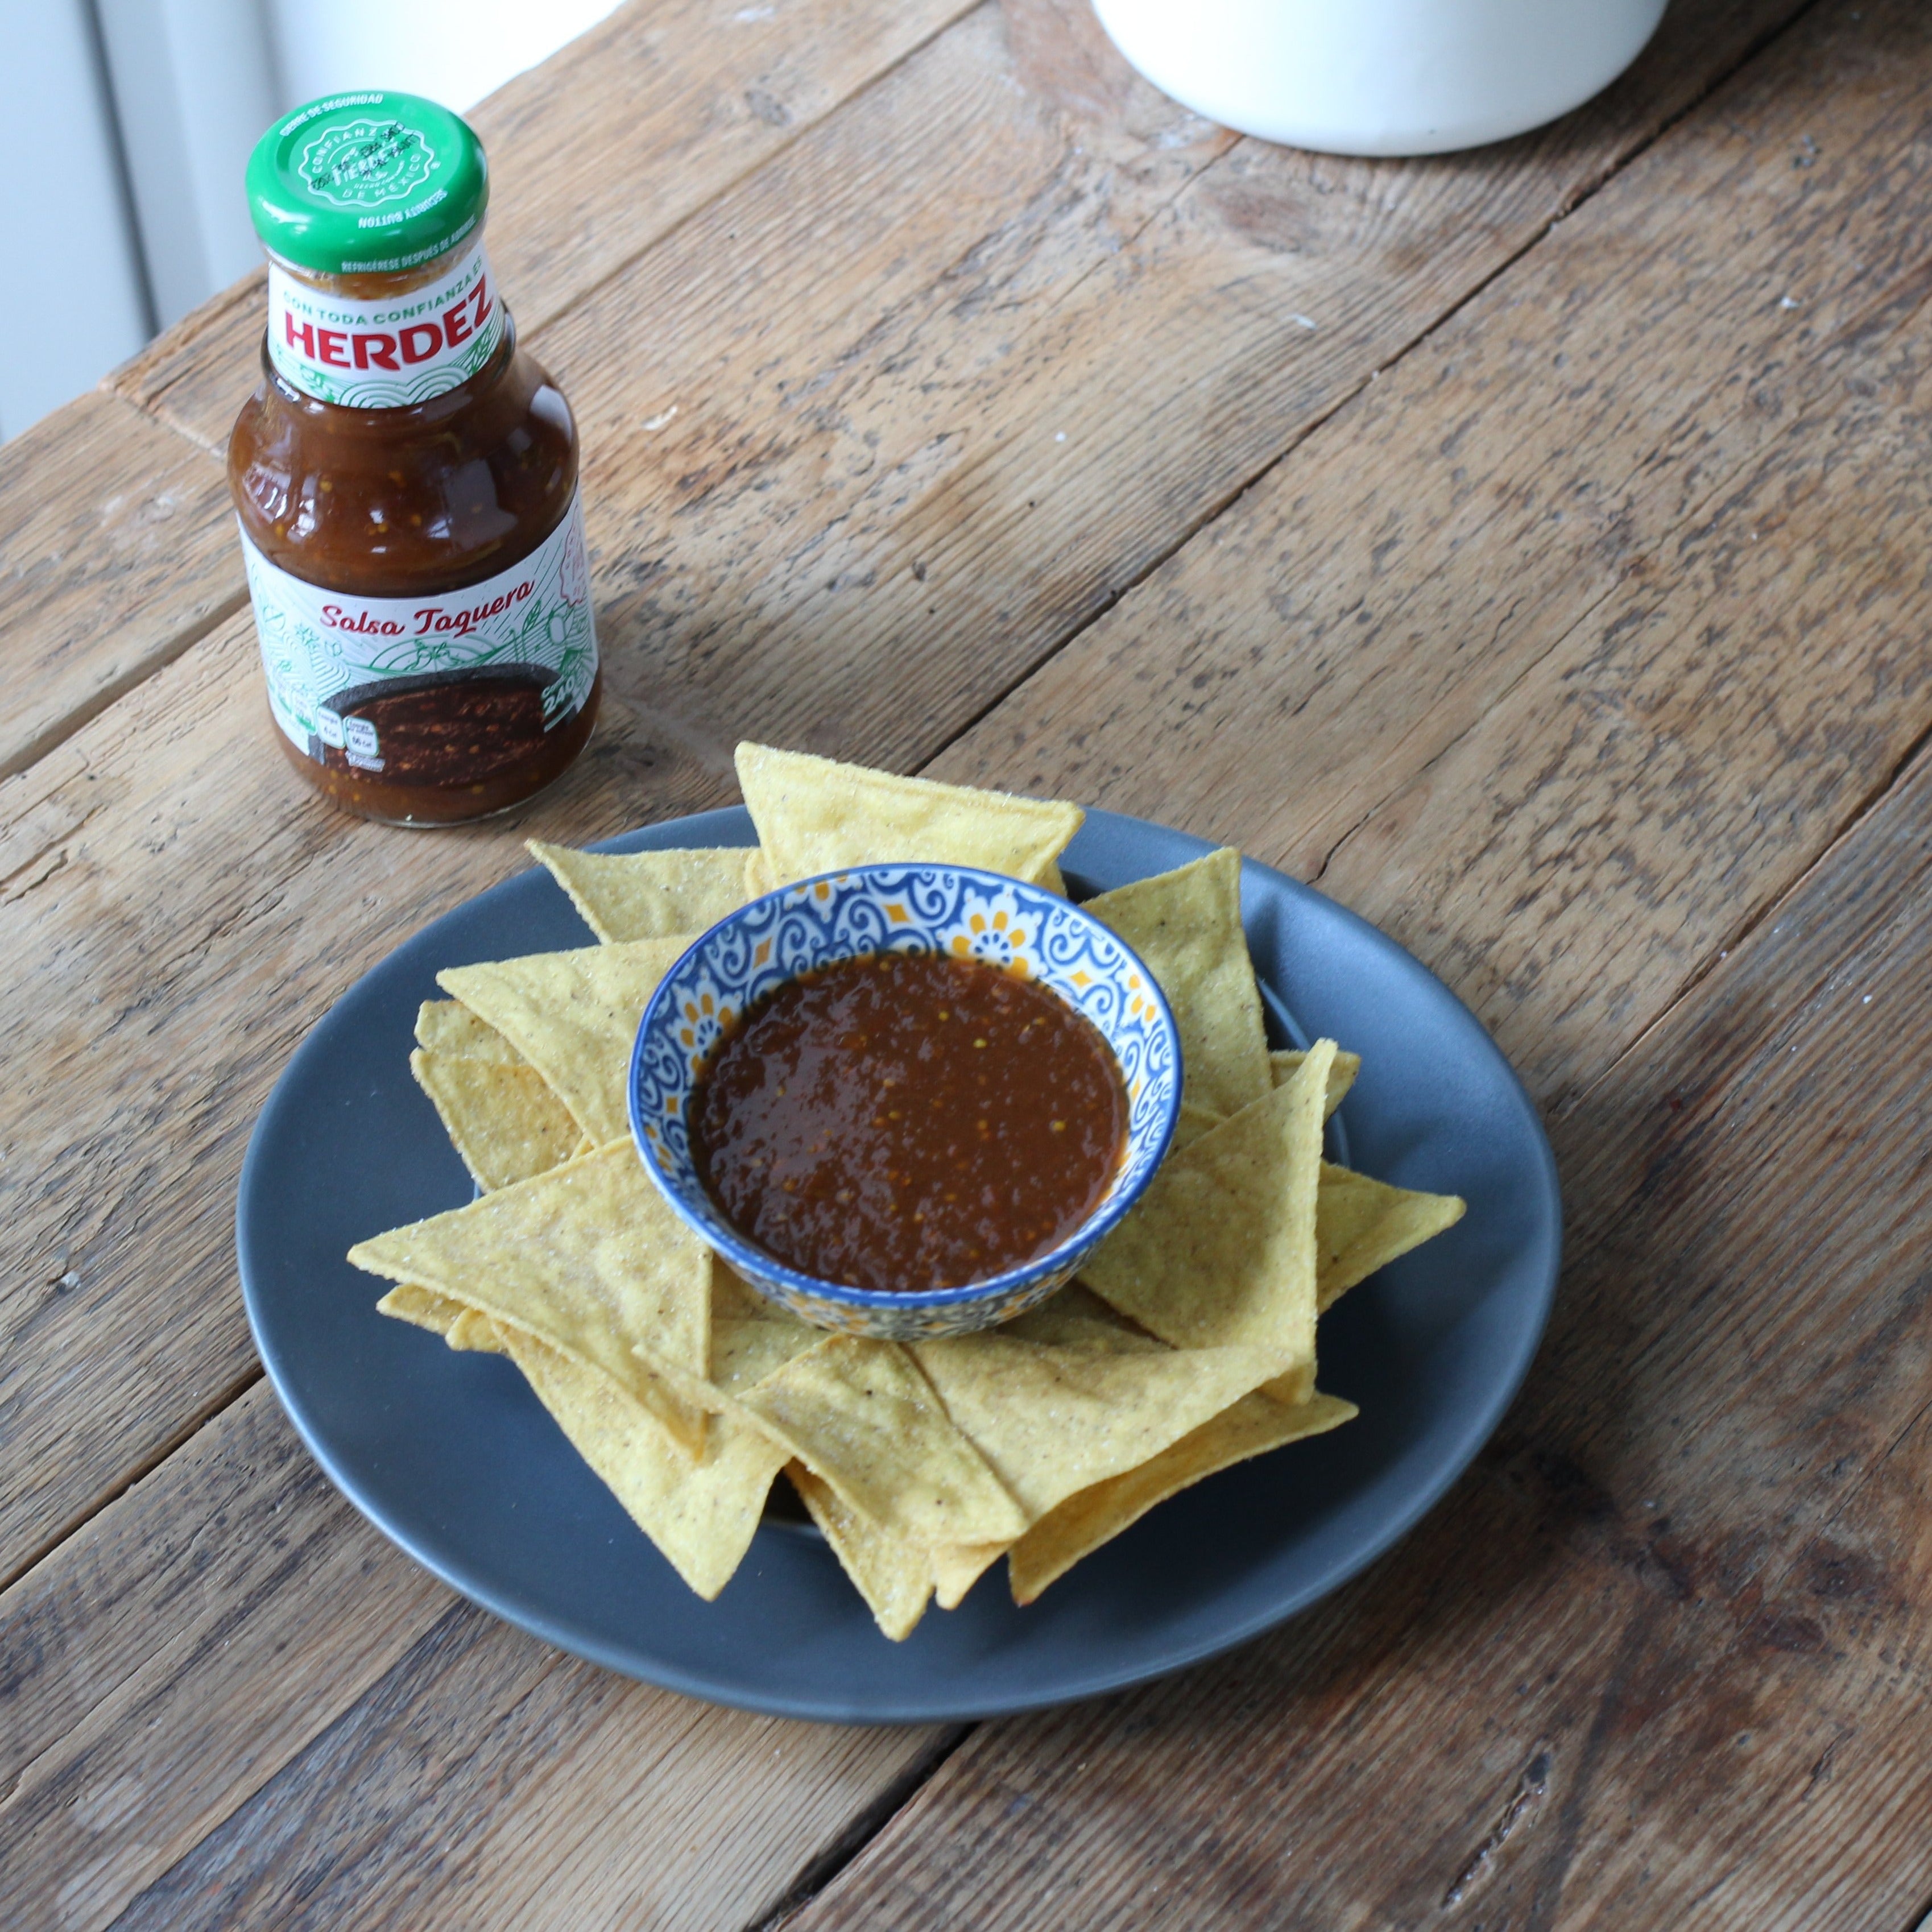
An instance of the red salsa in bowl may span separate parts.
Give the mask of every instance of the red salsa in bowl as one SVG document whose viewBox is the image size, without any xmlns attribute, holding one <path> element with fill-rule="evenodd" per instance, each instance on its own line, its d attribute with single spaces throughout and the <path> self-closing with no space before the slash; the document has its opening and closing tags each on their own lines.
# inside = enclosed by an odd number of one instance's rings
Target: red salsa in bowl
<svg viewBox="0 0 1932 1932">
<path fill-rule="evenodd" d="M 820 1280 L 871 1290 L 911 1292 L 965 1286 L 1053 1251 L 1094 1213 L 1112 1184 L 1127 1144 L 1128 1100 L 1118 1060 L 1098 1028 L 1046 986 L 978 959 L 887 951 L 827 964 L 782 983 L 753 1005 L 719 1043 L 692 1094 L 688 1118 L 693 1161 L 706 1192 L 724 1218 L 779 1262 Z"/>
</svg>

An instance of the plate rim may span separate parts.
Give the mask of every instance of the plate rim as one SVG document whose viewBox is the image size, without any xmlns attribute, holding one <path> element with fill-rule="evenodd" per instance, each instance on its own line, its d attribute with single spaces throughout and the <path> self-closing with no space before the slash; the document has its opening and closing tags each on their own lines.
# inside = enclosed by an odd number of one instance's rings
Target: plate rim
<svg viewBox="0 0 1932 1932">
<path fill-rule="evenodd" d="M 1548 1250 L 1534 1295 L 1534 1316 L 1516 1334 L 1507 1366 L 1433 1470 L 1376 1529 L 1318 1576 L 1252 1614 L 1164 1652 L 1158 1661 L 1138 1661 L 1063 1678 L 1024 1696 L 970 1700 L 954 1695 L 866 1704 L 824 1693 L 778 1695 L 616 1646 L 566 1624 L 422 1548 L 386 1519 L 379 1500 L 364 1496 L 360 1480 L 316 1431 L 284 1378 L 278 1349 L 264 1332 L 260 1285 L 250 1277 L 251 1202 L 270 1120 L 335 1009 L 409 946 L 483 897 L 529 874 L 514 872 L 448 908 L 404 938 L 352 981 L 309 1028 L 278 1075 L 253 1124 L 237 1184 L 235 1228 L 238 1268 L 252 1342 L 284 1414 L 334 1486 L 397 1549 L 469 1602 L 562 1651 L 631 1678 L 723 1706 L 800 1720 L 862 1725 L 992 1720 L 1078 1702 L 1166 1678 L 1248 1642 L 1324 1600 L 1402 1542 L 1467 1472 L 1519 1394 L 1547 1330 L 1562 1268 L 1564 1234 L 1560 1176 L 1540 1114 L 1513 1065 L 1455 992 L 1388 934 L 1318 890 L 1244 854 L 1241 864 L 1292 898 L 1316 899 L 1362 943 L 1424 978 L 1466 1016 L 1521 1106 L 1537 1170 L 1538 1227 Z M 610 854 L 669 848 L 635 843 L 674 829 L 692 833 L 691 844 L 751 846 L 749 815 L 741 805 L 652 821 L 578 848 Z M 1217 848 L 1196 834 L 1126 814 L 1089 807 L 1086 820 L 1100 830 L 1182 840 L 1204 854 Z M 855 1592 L 851 1609 L 861 1618 L 869 1614 Z"/>
</svg>

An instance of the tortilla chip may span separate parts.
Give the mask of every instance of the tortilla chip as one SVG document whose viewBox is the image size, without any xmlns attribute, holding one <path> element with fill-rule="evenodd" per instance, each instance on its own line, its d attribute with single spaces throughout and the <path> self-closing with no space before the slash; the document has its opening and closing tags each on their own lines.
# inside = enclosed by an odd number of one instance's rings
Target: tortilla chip
<svg viewBox="0 0 1932 1932">
<path fill-rule="evenodd" d="M 380 1311 L 442 1334 L 452 1348 L 494 1352 L 511 1357 L 567 1438 L 692 1588 L 707 1600 L 715 1598 L 740 1564 L 760 1520 L 771 1483 L 787 1453 L 748 1418 L 726 1411 L 711 1420 L 701 1456 L 695 1460 L 667 1442 L 661 1422 L 605 1375 L 518 1328 L 499 1323 L 468 1305 L 415 1283 L 398 1284 L 378 1305 Z M 721 1344 L 738 1370 L 748 1366 L 740 1336 Z"/>
<path fill-rule="evenodd" d="M 741 1394 L 739 1400 L 813 1472 L 836 1491 L 845 1504 L 886 1531 L 922 1546 L 1006 1540 L 1020 1534 L 1028 1520 L 977 1450 L 952 1421 L 910 1353 L 897 1343 L 835 1334 Z"/>
<path fill-rule="evenodd" d="M 504 1337 L 509 1331 L 477 1310 L 462 1307 L 452 1322 L 446 1337 L 448 1347 L 455 1351 L 508 1354 Z"/>
<path fill-rule="evenodd" d="M 1073 1351 L 1085 1354 L 1143 1356 L 1150 1352 L 1172 1360 L 1163 1345 L 1128 1322 L 1090 1291 L 1076 1282 L 1000 1328 L 1000 1340 L 1032 1346 L 1038 1352 Z M 930 1552 L 938 1603 L 945 1610 L 956 1607 L 980 1575 L 1011 1546 L 1007 1542 L 940 1545 Z"/>
<path fill-rule="evenodd" d="M 1346 1291 L 1388 1263 L 1459 1222 L 1466 1210 L 1461 1198 L 1402 1190 L 1324 1162 L 1317 1206 L 1317 1297 L 1318 1312 L 1324 1312 Z"/>
<path fill-rule="evenodd" d="M 711 1340 L 711 1382 L 721 1396 L 734 1398 L 770 1377 L 794 1358 L 824 1340 L 824 1332 L 791 1320 L 718 1318 L 714 1306 Z"/>
<path fill-rule="evenodd" d="M 1269 1352 L 1282 1373 L 1307 1368 L 1315 1358 L 1316 1199 L 1321 1163 L 1322 1108 L 1334 1045 L 1319 1042 L 1294 1078 L 1164 1162 L 1138 1204 L 1081 1268 L 1082 1280 L 1118 1310 L 1177 1348 L 1241 1347 Z"/>
<path fill-rule="evenodd" d="M 1168 1000 L 1180 1035 L 1184 1070 L 1184 1099 L 1216 1114 L 1230 1117 L 1268 1093 L 1272 1085 L 1261 1001 L 1240 921 L 1239 852 L 1227 848 L 1180 868 L 1101 895 L 1082 907 L 1122 938 L 1149 968 Z"/>
<path fill-rule="evenodd" d="M 530 839 L 526 848 L 551 872 L 601 942 L 617 942 L 701 933 L 746 902 L 744 849 L 738 848 L 658 850 L 620 855 L 589 853 Z"/>
<path fill-rule="evenodd" d="M 1272 1352 L 1256 1348 L 1136 1349 L 1043 1344 L 992 1331 L 912 1343 L 910 1350 L 952 1417 L 1032 1522 L 1076 1492 L 1144 1462 L 1279 1372 L 1280 1363 Z"/>
<path fill-rule="evenodd" d="M 655 1418 L 602 1373 L 518 1328 L 499 1328 L 505 1348 L 568 1439 L 691 1588 L 706 1600 L 715 1598 L 739 1566 L 758 1527 L 771 1484 L 787 1459 L 785 1450 L 749 1420 L 728 1412 L 712 1417 L 700 1454 L 694 1460 L 670 1445 Z"/>
<path fill-rule="evenodd" d="M 1000 1334 L 1045 1345 L 1132 1351 L 1156 1349 L 1164 1346 L 1117 1312 L 1090 1289 L 1076 1280 L 1034 1307 L 1000 1326 Z"/>
<path fill-rule="evenodd" d="M 613 944 L 446 970 L 437 976 L 439 985 L 504 1036 L 542 1076 L 595 1146 L 602 1147 L 629 1136 L 626 1091 L 631 1054 L 644 1009 L 662 978 L 686 947 L 682 937 Z"/>
<path fill-rule="evenodd" d="M 1352 1419 L 1358 1412 L 1347 1402 L 1319 1394 L 1291 1407 L 1257 1392 L 1249 1395 L 1148 1462 L 1075 1495 L 1029 1530 L 1010 1552 L 1010 1575 L 1016 1603 L 1028 1605 L 1082 1558 L 1126 1528 L 1157 1504 L 1221 1469 L 1301 1438 L 1321 1433 Z"/>
<path fill-rule="evenodd" d="M 418 1285 L 405 1283 L 395 1287 L 377 1304 L 377 1312 L 407 1322 L 440 1335 L 452 1350 L 506 1354 L 499 1327 L 487 1316 L 464 1304 Z"/>
<path fill-rule="evenodd" d="M 378 1312 L 430 1330 L 446 1340 L 453 1325 L 466 1310 L 466 1305 L 416 1283 L 402 1282 L 392 1288 L 377 1304 Z"/>
<path fill-rule="evenodd" d="M 949 1611 L 957 1607 L 981 1575 L 1012 1546 L 1010 1542 L 997 1541 L 983 1544 L 941 1546 L 929 1552 L 931 1573 L 938 1607 Z"/>
<path fill-rule="evenodd" d="M 919 1623 L 933 1588 L 931 1568 L 926 1551 L 852 1509 L 837 1492 L 800 1462 L 793 1462 L 787 1473 L 849 1579 L 862 1596 L 882 1632 L 893 1642 L 902 1641 Z"/>
<path fill-rule="evenodd" d="M 788 1312 L 760 1294 L 721 1257 L 713 1253 L 712 1259 L 712 1311 L 713 1320 L 775 1318 L 794 1319 Z"/>
<path fill-rule="evenodd" d="M 1349 1091 L 1359 1073 L 1362 1063 L 1360 1055 L 1337 1048 L 1332 1063 L 1324 1104 L 1324 1118 L 1331 1118 Z M 1306 1055 L 1301 1050 L 1291 1049 L 1270 1052 L 1269 1056 L 1273 1082 L 1276 1087 L 1286 1084 L 1299 1070 Z"/>
<path fill-rule="evenodd" d="M 1177 1153 L 1222 1124 L 1226 1117 L 1185 1100 L 1180 1104 L 1169 1150 L 1170 1154 Z"/>
<path fill-rule="evenodd" d="M 454 1299 L 604 1372 L 694 1454 L 704 1442 L 706 1410 L 718 1405 L 705 1379 L 709 1366 L 710 1254 L 666 1205 L 628 1143 L 620 1143 L 490 1194 L 466 1207 L 381 1234 L 352 1249 L 349 1260 L 368 1270 Z"/>
<path fill-rule="evenodd" d="M 1084 819 L 1082 808 L 1070 804 L 1032 800 L 900 776 L 746 742 L 736 753 L 739 781 L 776 885 L 868 862 L 922 860 L 976 867 L 1064 890 L 1055 861 Z"/>
<path fill-rule="evenodd" d="M 415 1028 L 417 1044 L 424 1051 L 450 1057 L 458 1056 L 514 1066 L 526 1066 L 530 1064 L 502 1035 L 456 1000 L 447 999 L 422 1003 Z"/>
<path fill-rule="evenodd" d="M 538 1072 L 519 1058 L 507 1060 L 418 1048 L 410 1058 L 412 1072 L 434 1106 L 457 1151 L 478 1186 L 487 1192 L 531 1178 L 561 1163 L 580 1150 L 585 1138 L 578 1124 Z"/>
</svg>

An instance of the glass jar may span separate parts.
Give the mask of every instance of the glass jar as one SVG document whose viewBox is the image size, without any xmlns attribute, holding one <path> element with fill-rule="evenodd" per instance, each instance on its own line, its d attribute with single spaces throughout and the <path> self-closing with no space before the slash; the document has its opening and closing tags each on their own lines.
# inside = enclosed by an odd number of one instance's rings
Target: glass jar
<svg viewBox="0 0 1932 1932">
<path fill-rule="evenodd" d="M 264 134 L 247 171 L 251 212 L 269 256 L 268 316 L 260 385 L 240 410 L 227 460 L 277 735 L 295 768 L 328 797 L 363 816 L 410 826 L 457 824 L 518 805 L 561 774 L 589 739 L 601 690 L 579 493 L 577 430 L 562 394 L 518 343 L 482 245 L 488 178 L 482 145 L 460 118 L 417 96 L 368 92 L 310 102 Z"/>
</svg>

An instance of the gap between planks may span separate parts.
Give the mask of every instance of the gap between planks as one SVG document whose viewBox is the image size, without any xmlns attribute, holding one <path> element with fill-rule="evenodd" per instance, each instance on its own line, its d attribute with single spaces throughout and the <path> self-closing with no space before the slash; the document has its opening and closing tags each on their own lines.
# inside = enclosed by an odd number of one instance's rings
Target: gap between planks
<svg viewBox="0 0 1932 1932">
<path fill-rule="evenodd" d="M 166 1462 L 264 1378 L 264 1370 L 258 1365 L 225 1384 L 176 1431 L 154 1445 L 150 1452 L 98 1497 L 87 1509 L 52 1532 L 8 1572 L 0 1574 L 0 1598 L 30 1574 L 38 1566 L 54 1555 L 67 1541 Z M 0 1791 L 0 1802 L 7 1794 Z"/>
<path fill-rule="evenodd" d="M 238 612 L 248 600 L 245 589 L 212 608 L 202 620 L 189 626 L 62 717 L 10 758 L 0 759 L 0 782 L 29 770 L 86 727 L 93 720 L 152 677 L 171 664 Z M 205 453 L 175 426 L 158 418 L 149 418 L 200 454 Z"/>
<path fill-rule="evenodd" d="M 1929 725 L 1897 760 L 1890 772 L 1852 806 L 1823 849 L 1780 890 L 1739 922 L 1684 979 L 1653 1017 L 1590 1082 L 1550 1111 L 1558 1119 L 1576 1110 L 1605 1088 L 1628 1061 L 1728 958 L 1743 947 L 1756 933 L 1779 917 L 1802 889 L 1834 862 L 1864 824 L 1900 786 L 1915 776 L 1915 767 L 1932 760 L 1932 725 Z M 1932 1932 L 1931 1923 L 1922 1932 Z"/>
<path fill-rule="evenodd" d="M 848 94 L 829 105 L 819 116 L 791 123 L 790 136 L 728 178 L 633 252 L 619 259 L 542 320 L 542 330 L 552 330 L 628 272 L 640 261 L 706 214 L 746 182 L 778 162 L 807 135 L 849 110 L 886 82 L 908 62 L 961 23 L 984 0 L 963 0 L 957 9 Z"/>
<path fill-rule="evenodd" d="M 779 1932 L 842 1874 L 892 1822 L 898 1814 L 980 1726 L 977 1723 L 965 1723 L 944 1732 L 932 1748 L 905 1768 L 802 1872 L 787 1895 L 752 1929 L 752 1932 Z"/>
</svg>

